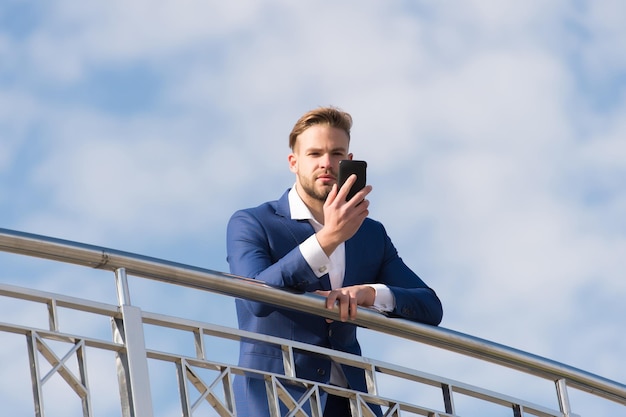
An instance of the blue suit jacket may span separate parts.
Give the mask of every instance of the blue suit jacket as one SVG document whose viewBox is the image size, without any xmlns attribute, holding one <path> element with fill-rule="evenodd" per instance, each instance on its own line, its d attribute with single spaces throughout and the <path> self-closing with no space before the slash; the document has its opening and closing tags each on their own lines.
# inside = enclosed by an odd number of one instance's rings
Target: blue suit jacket
<svg viewBox="0 0 626 417">
<path fill-rule="evenodd" d="M 227 230 L 227 252 L 231 273 L 241 276 L 261 280 L 273 286 L 287 287 L 302 291 L 331 290 L 328 275 L 318 278 L 302 256 L 298 246 L 315 232 L 308 221 L 291 220 L 287 191 L 279 200 L 265 203 L 255 208 L 237 211 L 230 219 Z M 387 285 L 395 297 L 396 307 L 392 315 L 437 326 L 442 319 L 442 306 L 436 294 L 413 272 L 402 261 L 381 223 L 367 218 L 354 236 L 345 243 L 346 266 L 343 286 L 370 283 L 381 283 Z M 300 341 L 359 355 L 361 350 L 356 337 L 356 325 L 339 322 L 327 323 L 324 318 L 247 300 L 236 300 L 239 328 L 279 337 Z M 240 350 L 240 366 L 278 373 L 283 373 L 282 355 L 279 348 L 268 344 L 243 341 Z M 330 361 L 319 357 L 295 353 L 296 376 L 316 381 L 327 383 L 330 376 Z M 366 391 L 364 372 L 350 367 L 343 367 L 351 389 Z"/>
</svg>

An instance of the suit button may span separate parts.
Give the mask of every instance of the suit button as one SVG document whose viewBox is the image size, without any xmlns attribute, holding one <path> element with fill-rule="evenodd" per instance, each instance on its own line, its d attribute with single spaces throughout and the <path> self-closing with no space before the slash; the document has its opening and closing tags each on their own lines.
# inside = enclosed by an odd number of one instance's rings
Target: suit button
<svg viewBox="0 0 626 417">
<path fill-rule="evenodd" d="M 320 368 L 318 369 L 317 370 L 318 375 L 322 376 L 325 375 L 326 371 L 324 369 Z"/>
<path fill-rule="evenodd" d="M 331 328 L 328 333 L 329 337 L 332 337 L 333 335 L 333 331 Z"/>
</svg>

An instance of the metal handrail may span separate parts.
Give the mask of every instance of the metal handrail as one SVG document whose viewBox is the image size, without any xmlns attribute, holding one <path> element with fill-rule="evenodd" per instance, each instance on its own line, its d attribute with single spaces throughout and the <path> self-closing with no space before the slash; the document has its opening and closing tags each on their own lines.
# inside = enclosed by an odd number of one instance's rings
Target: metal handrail
<svg viewBox="0 0 626 417">
<path fill-rule="evenodd" d="M 261 282 L 224 273 L 107 248 L 33 234 L 0 228 L 0 250 L 20 254 L 112 271 L 123 268 L 132 275 L 209 291 L 240 298 L 244 298 L 294 309 L 332 319 L 339 319 L 338 309 L 327 310 L 321 297 L 313 294 L 292 293 L 283 289 L 275 288 Z M 359 313 L 354 321 L 357 325 L 391 335 L 422 343 L 555 381 L 559 389 L 565 385 L 622 404 L 626 405 L 626 385 L 565 364 L 483 339 L 445 328 L 426 325 L 396 318 L 392 319 L 369 309 L 359 308 Z"/>
</svg>

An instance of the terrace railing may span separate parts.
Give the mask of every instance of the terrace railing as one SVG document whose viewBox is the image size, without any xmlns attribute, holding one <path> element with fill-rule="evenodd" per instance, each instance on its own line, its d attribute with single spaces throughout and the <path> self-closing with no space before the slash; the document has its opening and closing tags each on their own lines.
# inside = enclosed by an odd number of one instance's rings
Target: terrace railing
<svg viewBox="0 0 626 417">
<path fill-rule="evenodd" d="M 285 404 L 293 416 L 307 416 L 302 409 L 304 403 L 310 404 L 311 416 L 321 416 L 320 393 L 328 392 L 349 398 L 353 416 L 373 416 L 368 403 L 380 404 L 386 416 L 442 416 L 495 415 L 569 417 L 578 415 L 569 401 L 571 389 L 583 392 L 618 409 L 621 416 L 626 414 L 626 385 L 526 352 L 444 328 L 424 325 L 386 316 L 360 307 L 356 324 L 383 337 L 401 338 L 415 344 L 471 358 L 487 366 L 493 365 L 549 382 L 554 406 L 539 404 L 518 395 L 513 396 L 392 362 L 357 356 L 293 341 L 242 331 L 234 327 L 146 311 L 132 304 L 128 278 L 154 280 L 195 291 L 215 293 L 228 297 L 244 298 L 298 310 L 332 319 L 338 319 L 338 311 L 326 309 L 321 297 L 311 294 L 296 294 L 255 281 L 209 270 L 106 248 L 4 229 L 0 229 L 0 250 L 8 252 L 108 271 L 114 275 L 117 304 L 103 302 L 0 283 L 0 301 L 13 300 L 38 306 L 45 326 L 4 321 L 0 316 L 0 332 L 24 337 L 28 360 L 23 367 L 32 387 L 31 415 L 43 417 L 54 400 L 59 384 L 69 386 L 78 405 L 75 414 L 87 417 L 99 415 L 94 409 L 99 388 L 89 384 L 105 368 L 88 364 L 105 352 L 113 357 L 114 372 L 120 406 L 114 414 L 129 417 L 152 417 L 157 415 L 208 416 L 236 416 L 232 385 L 234 375 L 255 372 L 265 379 L 271 411 L 278 417 L 281 404 Z M 298 350 L 328 357 L 335 361 L 364 369 L 368 383 L 368 394 L 296 378 L 293 356 Z M 213 340 L 224 340 L 236 347 L 242 338 L 261 340 L 281 346 L 285 367 L 284 374 L 272 374 L 239 367 L 235 361 L 214 357 Z M 66 310 L 102 317 L 109 322 L 111 331 L 95 335 L 76 334 L 63 331 Z M 435 390 L 437 401 L 402 400 L 381 391 L 381 381 L 390 379 Z M 153 391 L 155 362 L 171 364 L 176 374 L 174 402 L 163 409 L 164 405 Z M 146 332 L 173 331 L 188 335 L 180 339 L 189 340 L 188 354 L 175 349 L 150 348 L 146 342 Z M 498 405 L 498 412 L 462 410 L 458 405 L 460 397 L 476 400 L 488 410 L 490 405 Z M 9 373 L 1 373 L 0 385 L 5 392 L 19 376 L 13 365 Z M 285 384 L 298 384 L 306 389 L 302 398 L 292 398 L 285 388 Z M 8 364 L 13 360 L 11 350 L 0 357 L 1 363 Z"/>
</svg>

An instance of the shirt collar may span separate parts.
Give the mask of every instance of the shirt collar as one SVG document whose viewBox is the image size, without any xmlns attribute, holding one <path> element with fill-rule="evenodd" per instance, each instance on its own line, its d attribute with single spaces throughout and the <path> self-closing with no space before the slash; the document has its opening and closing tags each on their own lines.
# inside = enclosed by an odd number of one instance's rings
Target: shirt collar
<svg viewBox="0 0 626 417">
<path fill-rule="evenodd" d="M 314 218 L 310 211 L 301 198 L 298 193 L 296 189 L 296 184 L 290 189 L 288 196 L 289 206 L 290 207 L 291 219 L 296 220 L 314 220 Z"/>
</svg>

